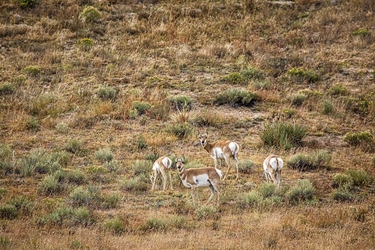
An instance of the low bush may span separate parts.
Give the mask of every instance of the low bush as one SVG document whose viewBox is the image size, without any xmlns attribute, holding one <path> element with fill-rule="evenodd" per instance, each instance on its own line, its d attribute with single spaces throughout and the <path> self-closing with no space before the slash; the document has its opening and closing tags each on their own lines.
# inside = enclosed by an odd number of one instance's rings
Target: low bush
<svg viewBox="0 0 375 250">
<path fill-rule="evenodd" d="M 4 95 L 8 95 L 13 93 L 14 91 L 14 87 L 11 83 L 7 82 L 6 82 L 0 85 L 0 96 Z"/>
<path fill-rule="evenodd" d="M 190 97 L 184 96 L 180 95 L 182 96 L 170 97 L 169 96 L 168 100 L 171 106 L 177 110 L 183 111 L 181 110 L 187 111 L 191 110 L 192 106 L 192 100 Z"/>
<path fill-rule="evenodd" d="M 310 83 L 313 83 L 319 81 L 321 78 L 318 74 L 310 70 L 306 70 L 301 68 L 291 68 L 287 73 L 289 76 L 294 78 L 298 80 L 299 81 L 306 81 Z"/>
<path fill-rule="evenodd" d="M 189 123 L 187 122 L 183 122 L 185 123 L 179 123 L 170 125 L 166 128 L 166 132 L 167 132 L 181 139 L 185 139 L 191 137 L 195 131 L 193 126 Z"/>
<path fill-rule="evenodd" d="M 15 219 L 18 215 L 19 214 L 17 209 L 15 205 L 9 204 L 3 204 L 5 205 L 0 205 L 0 219 L 6 219 L 11 220 Z"/>
<path fill-rule="evenodd" d="M 79 19 L 83 21 L 83 22 L 90 23 L 96 22 L 100 21 L 100 20 L 102 16 L 98 9 L 92 6 L 86 6 L 79 15 Z"/>
<path fill-rule="evenodd" d="M 117 217 L 116 217 L 112 219 L 108 219 L 104 221 L 104 226 L 103 224 L 104 230 L 105 230 L 110 232 L 116 235 L 120 235 L 126 231 L 125 224 L 121 218 Z"/>
<path fill-rule="evenodd" d="M 300 171 L 306 171 L 313 170 L 324 167 L 328 167 L 332 157 L 331 156 L 327 151 L 323 150 L 319 150 L 319 151 L 313 153 L 309 155 L 303 154 L 297 154 L 292 157 L 288 160 L 287 161 L 287 166 L 292 169 L 296 169 Z"/>
<path fill-rule="evenodd" d="M 95 153 L 95 158 L 102 163 L 109 162 L 113 160 L 114 156 L 110 148 L 104 148 L 97 150 Z"/>
<path fill-rule="evenodd" d="M 258 94 L 249 92 L 245 90 L 234 88 L 236 89 L 230 89 L 223 92 L 220 92 L 213 100 L 214 104 L 221 105 L 228 104 L 233 107 L 243 106 L 250 107 L 254 105 L 257 101 L 260 101 L 260 97 Z"/>
<path fill-rule="evenodd" d="M 313 200 L 315 193 L 316 195 L 316 190 L 310 180 L 305 179 L 303 180 L 298 180 L 295 186 L 291 187 L 285 194 L 287 201 L 291 204 L 295 205 L 302 202 L 310 202 Z"/>
<path fill-rule="evenodd" d="M 352 132 L 346 133 L 343 140 L 349 144 L 349 145 L 354 147 L 358 147 L 362 150 L 366 152 L 371 152 L 375 151 L 375 147 L 373 135 L 368 131 L 365 131 L 361 132 L 357 132 L 359 133 Z"/>
<path fill-rule="evenodd" d="M 195 211 L 195 216 L 198 220 L 207 219 L 218 219 L 219 215 L 219 214 L 216 208 L 212 206 L 209 206 L 205 205 L 200 207 Z"/>
<path fill-rule="evenodd" d="M 255 167 L 255 163 L 253 161 L 249 160 L 243 160 L 245 161 L 240 161 L 238 165 L 239 172 L 241 173 L 248 174 L 252 173 L 252 172 Z"/>
<path fill-rule="evenodd" d="M 120 185 L 122 190 L 130 192 L 138 193 L 139 192 L 146 192 L 151 186 L 149 177 L 148 179 L 145 174 L 143 174 L 141 175 L 135 176 L 134 178 L 128 179 L 123 180 Z"/>
<path fill-rule="evenodd" d="M 97 90 L 96 92 L 99 98 L 103 100 L 115 100 L 117 96 L 118 92 L 115 88 L 107 86 L 100 86 Z"/>
<path fill-rule="evenodd" d="M 270 123 L 266 124 L 264 130 L 260 133 L 260 137 L 264 144 L 266 146 L 279 148 L 280 149 L 289 150 L 293 147 L 301 146 L 302 140 L 307 133 L 307 129 L 304 127 L 299 125 L 287 123 Z"/>
<path fill-rule="evenodd" d="M 13 159 L 13 153 L 12 149 L 8 145 L 2 144 L 0 144 L 0 174 L 4 174 L 4 175 L 8 174 L 12 174 L 14 171 L 14 167 L 12 163 Z"/>
</svg>

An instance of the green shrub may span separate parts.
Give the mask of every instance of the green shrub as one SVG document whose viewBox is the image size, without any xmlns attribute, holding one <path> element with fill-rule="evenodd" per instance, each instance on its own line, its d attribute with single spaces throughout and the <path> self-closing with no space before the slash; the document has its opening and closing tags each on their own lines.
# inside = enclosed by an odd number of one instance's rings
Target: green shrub
<svg viewBox="0 0 375 250">
<path fill-rule="evenodd" d="M 144 114 L 151 109 L 151 104 L 150 104 L 147 102 L 134 101 L 133 103 L 132 101 L 132 107 L 134 111 L 135 109 L 138 115 L 142 115 Z"/>
<path fill-rule="evenodd" d="M 116 173 L 116 174 L 120 172 L 121 168 L 121 166 L 117 160 L 113 160 L 106 162 L 102 165 L 110 172 Z"/>
<path fill-rule="evenodd" d="M 147 176 L 143 174 L 142 175 L 136 176 L 130 179 L 126 179 L 121 182 L 121 189 L 125 191 L 138 193 L 139 192 L 146 192 L 150 187 L 150 185 L 149 178 L 145 177 Z M 149 168 L 148 173 L 150 170 Z"/>
<path fill-rule="evenodd" d="M 31 118 L 27 120 L 26 125 L 26 129 L 30 131 L 36 132 L 40 130 L 40 124 L 39 120 L 33 117 L 31 117 Z"/>
<path fill-rule="evenodd" d="M 305 202 L 312 201 L 316 192 L 316 190 L 310 181 L 311 180 L 304 179 L 306 180 L 298 180 L 295 186 L 291 187 L 287 192 L 285 196 L 289 203 L 295 205 L 301 202 Z"/>
<path fill-rule="evenodd" d="M 221 105 L 228 104 L 233 107 L 241 106 L 245 106 L 249 107 L 253 106 L 256 102 L 260 100 L 260 96 L 255 93 L 252 93 L 245 90 L 239 89 L 230 89 L 223 92 L 220 92 L 214 99 L 214 104 Z"/>
<path fill-rule="evenodd" d="M 208 206 L 204 205 L 195 210 L 195 215 L 198 220 L 207 219 L 217 219 L 218 217 L 218 213 L 217 209 L 213 206 Z"/>
<path fill-rule="evenodd" d="M 326 167 L 328 166 L 330 162 L 332 157 L 331 156 L 327 151 L 323 150 L 319 150 L 319 151 L 313 153 L 309 155 L 303 154 L 297 154 L 289 159 L 287 162 L 287 166 L 292 169 L 296 169 L 300 171 L 305 171 L 314 170 L 321 167 Z"/>
<path fill-rule="evenodd" d="M 11 148 L 7 145 L 3 144 L 0 143 L 0 175 L 1 173 L 6 174 L 10 174 L 14 172 L 14 168 L 12 162 L 14 160 L 13 157 L 13 152 Z"/>
<path fill-rule="evenodd" d="M 98 188 L 94 186 L 90 186 L 86 188 L 85 188 L 81 186 L 76 188 L 71 192 L 70 191 L 69 197 L 71 204 L 76 207 L 83 206 L 91 206 L 100 205 L 102 200 L 102 199 L 99 188 Z"/>
<path fill-rule="evenodd" d="M 334 111 L 334 107 L 331 101 L 327 99 L 326 98 L 323 102 L 323 114 L 328 115 L 328 114 L 332 114 Z"/>
<path fill-rule="evenodd" d="M 351 146 L 358 147 L 362 150 L 366 152 L 373 152 L 374 150 L 374 141 L 373 136 L 370 132 L 366 131 L 364 131 L 362 132 L 356 133 L 352 132 L 348 132 L 344 137 L 344 142 L 346 142 Z"/>
<path fill-rule="evenodd" d="M 332 200 L 333 199 L 341 202 L 352 201 L 354 198 L 353 194 L 349 191 L 350 190 L 340 188 L 341 189 L 335 190 L 331 193 Z"/>
<path fill-rule="evenodd" d="M 67 223 L 72 216 L 73 214 L 73 209 L 69 207 L 63 206 L 56 208 L 52 213 L 36 218 L 36 223 L 39 225 L 57 225 L 61 226 Z"/>
<path fill-rule="evenodd" d="M 297 106 L 301 106 L 303 104 L 307 97 L 305 96 L 307 95 L 301 94 L 296 94 L 292 96 L 292 105 Z"/>
<path fill-rule="evenodd" d="M 194 132 L 194 128 L 190 123 L 186 122 L 182 123 L 174 124 L 168 126 L 165 131 L 181 139 L 185 139 L 191 137 Z"/>
<path fill-rule="evenodd" d="M 248 67 L 242 70 L 241 71 L 240 73 L 243 78 L 248 79 L 255 79 L 257 80 L 265 78 L 265 73 L 260 70 L 250 65 L 248 65 Z"/>
<path fill-rule="evenodd" d="M 270 123 L 266 124 L 264 130 L 260 133 L 260 137 L 263 142 L 265 146 L 274 147 L 286 150 L 292 149 L 290 148 L 294 147 L 301 146 L 303 137 L 307 134 L 307 129 L 304 127 L 299 125 L 287 123 Z"/>
<path fill-rule="evenodd" d="M 72 184 L 81 185 L 85 183 L 87 178 L 85 174 L 81 171 L 77 169 L 75 170 L 66 172 L 62 171 L 59 171 L 54 174 L 54 176 L 57 180 L 58 178 L 59 183 L 63 183 Z"/>
<path fill-rule="evenodd" d="M 11 220 L 15 219 L 18 215 L 18 213 L 17 209 L 14 205 L 10 204 L 3 204 L 5 205 L 0 205 L 0 219 L 6 219 Z"/>
<path fill-rule="evenodd" d="M 34 203 L 27 198 L 23 196 L 16 196 L 16 197 L 9 201 L 8 203 L 11 205 L 15 206 L 16 209 L 19 214 L 30 215 L 32 212 L 34 208 Z"/>
<path fill-rule="evenodd" d="M 271 83 L 267 80 L 256 80 L 251 83 L 254 88 L 258 90 L 261 89 L 265 90 L 269 90 L 270 88 Z"/>
<path fill-rule="evenodd" d="M 310 83 L 312 83 L 316 82 L 320 80 L 320 76 L 316 73 L 310 70 L 306 70 L 301 68 L 293 68 L 288 71 L 288 75 L 295 78 L 300 81 L 306 81 Z"/>
<path fill-rule="evenodd" d="M 109 162 L 113 160 L 114 156 L 110 148 L 104 148 L 97 150 L 95 153 L 95 158 L 102 163 Z"/>
<path fill-rule="evenodd" d="M 81 40 L 80 38 L 79 44 L 80 48 L 84 51 L 88 51 L 91 50 L 91 49 L 94 45 L 94 41 L 92 39 L 88 38 L 82 38 Z"/>
<path fill-rule="evenodd" d="M 5 95 L 12 94 L 14 92 L 14 88 L 12 84 L 8 82 L 6 82 L 0 85 L 0 96 Z"/>
<path fill-rule="evenodd" d="M 100 86 L 97 90 L 96 92 L 99 98 L 103 100 L 115 100 L 117 96 L 118 92 L 115 88 L 107 86 Z"/>
<path fill-rule="evenodd" d="M 179 96 L 174 97 L 170 97 L 169 96 L 168 101 L 171 105 L 174 108 L 181 111 L 182 110 L 187 110 L 185 111 L 191 110 L 192 106 L 192 100 L 191 98 L 186 96 L 181 95 Z"/>
<path fill-rule="evenodd" d="M 350 189 L 353 187 L 353 181 L 352 177 L 346 174 L 340 173 L 333 175 L 333 177 L 332 186 L 335 188 L 342 188 L 346 187 Z"/>
<path fill-rule="evenodd" d="M 32 8 L 39 4 L 40 2 L 40 0 L 16 0 L 16 1 L 21 8 Z"/>
<path fill-rule="evenodd" d="M 13 249 L 11 248 L 12 242 L 12 241 L 7 238 L 9 237 L 1 236 L 0 237 L 0 248 L 5 250 L 6 249 Z"/>
<path fill-rule="evenodd" d="M 104 196 L 101 206 L 102 208 L 107 209 L 117 208 L 119 203 L 121 199 L 121 195 L 117 193 L 115 193 L 105 197 Z"/>
<path fill-rule="evenodd" d="M 252 173 L 252 172 L 255 167 L 255 163 L 250 160 L 243 160 L 245 161 L 240 161 L 238 165 L 239 172 L 241 173 L 248 174 Z"/>
<path fill-rule="evenodd" d="M 78 153 L 82 152 L 82 142 L 76 139 L 72 139 L 68 141 L 65 147 L 65 150 L 70 153 L 75 154 L 80 154 Z"/>
<path fill-rule="evenodd" d="M 336 96 L 343 96 L 348 94 L 348 89 L 344 86 L 337 84 L 335 85 L 330 87 L 327 92 L 328 92 L 329 95 Z"/>
<path fill-rule="evenodd" d="M 34 77 L 39 75 L 41 72 L 41 68 L 40 70 L 39 66 L 35 66 L 31 65 L 26 67 L 22 70 L 26 73 L 31 76 L 35 76 Z"/>
<path fill-rule="evenodd" d="M 63 134 L 67 134 L 69 130 L 69 126 L 65 123 L 63 122 L 59 122 L 61 123 L 56 124 L 55 128 L 57 132 Z"/>
<path fill-rule="evenodd" d="M 224 81 L 229 83 L 232 84 L 243 84 L 247 82 L 246 78 L 241 74 L 237 72 L 232 72 L 228 74 L 228 75 L 223 78 Z"/>
<path fill-rule="evenodd" d="M 363 170 L 348 170 L 344 173 L 349 176 L 350 176 L 353 181 L 353 185 L 358 187 L 362 187 L 371 185 L 374 181 L 374 178 L 365 171 Z"/>
<path fill-rule="evenodd" d="M 148 218 L 145 223 L 141 225 L 139 229 L 142 231 L 155 231 L 162 230 L 162 231 L 168 227 L 164 221 L 157 218 Z"/>
<path fill-rule="evenodd" d="M 116 235 L 119 235 L 123 233 L 126 229 L 123 221 L 118 217 L 111 219 L 104 220 L 104 228 L 105 230 L 110 232 Z"/>
<path fill-rule="evenodd" d="M 368 30 L 364 28 L 360 28 L 360 29 L 353 31 L 352 35 L 353 34 L 355 36 L 361 36 L 363 37 L 371 35 L 371 31 Z"/>
<path fill-rule="evenodd" d="M 252 192 L 239 195 L 237 199 L 238 199 L 242 207 L 248 207 L 255 208 L 259 203 L 262 199 L 262 198 L 258 192 L 252 191 Z"/>
<path fill-rule="evenodd" d="M 27 177 L 35 173 L 44 174 L 48 173 L 52 173 L 62 168 L 59 162 L 61 159 L 57 154 L 53 154 L 45 152 L 43 149 L 35 149 L 31 151 L 29 155 L 24 156 L 20 163 L 21 167 L 21 171 L 20 171 L 22 176 Z"/>
<path fill-rule="evenodd" d="M 261 183 L 257 189 L 257 191 L 260 197 L 264 199 L 267 198 L 268 198 L 274 195 L 276 191 L 276 186 L 270 183 Z"/>
<path fill-rule="evenodd" d="M 52 195 L 57 194 L 64 190 L 64 188 L 55 177 L 56 176 L 50 175 L 46 176 L 45 176 L 39 187 L 39 192 L 45 195 Z"/>
<path fill-rule="evenodd" d="M 148 148 L 147 142 L 144 136 L 142 135 L 138 135 L 137 139 L 135 140 L 136 144 L 136 148 L 139 150 L 143 150 Z"/>
<path fill-rule="evenodd" d="M 74 225 L 80 225 L 86 227 L 92 225 L 95 221 L 93 217 L 92 213 L 88 208 L 84 207 L 80 207 L 76 209 L 73 209 L 73 212 L 71 220 Z"/>
<path fill-rule="evenodd" d="M 83 10 L 79 15 L 79 19 L 87 23 L 91 23 L 100 21 L 100 20 L 102 16 L 98 9 L 92 6 L 88 6 L 83 9 Z"/>
</svg>

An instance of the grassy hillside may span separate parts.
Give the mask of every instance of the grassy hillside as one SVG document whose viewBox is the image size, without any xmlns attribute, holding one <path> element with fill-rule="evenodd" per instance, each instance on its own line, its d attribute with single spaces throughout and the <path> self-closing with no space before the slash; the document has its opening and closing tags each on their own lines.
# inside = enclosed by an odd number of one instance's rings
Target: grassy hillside
<svg viewBox="0 0 375 250">
<path fill-rule="evenodd" d="M 284 2 L 256 0 L 236 1 L 203 1 L 39 0 L 12 0 L 0 2 L 0 249 L 177 249 L 373 249 L 375 224 L 374 194 L 375 158 L 374 122 L 375 114 L 375 3 L 371 0 L 299 0 Z M 199 143 L 197 134 L 206 130 L 211 141 L 222 139 L 235 141 L 240 145 L 238 181 L 232 168 L 226 180 L 220 184 L 221 202 L 219 208 L 213 203 L 203 205 L 209 196 L 209 189 L 202 189 L 199 194 L 200 206 L 193 206 L 190 191 L 182 186 L 176 168 L 172 170 L 173 190 L 161 191 L 161 179 L 155 192 L 151 192 L 150 175 L 153 161 L 163 154 L 173 158 L 186 155 L 186 168 L 213 166 L 213 160 Z M 279 154 L 285 161 L 280 190 L 266 183 L 261 164 L 269 153 Z"/>
</svg>

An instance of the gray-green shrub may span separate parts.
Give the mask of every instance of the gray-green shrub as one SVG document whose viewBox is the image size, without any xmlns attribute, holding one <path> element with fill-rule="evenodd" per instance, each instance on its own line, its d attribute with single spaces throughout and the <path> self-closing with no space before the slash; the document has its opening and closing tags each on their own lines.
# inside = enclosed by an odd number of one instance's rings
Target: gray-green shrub
<svg viewBox="0 0 375 250">
<path fill-rule="evenodd" d="M 245 90 L 241 89 L 233 88 L 235 89 L 230 89 L 223 92 L 220 92 L 213 100 L 214 104 L 221 105 L 228 104 L 233 107 L 243 106 L 250 107 L 254 105 L 257 101 L 260 101 L 260 97 L 258 94 L 249 92 Z"/>
<path fill-rule="evenodd" d="M 292 157 L 288 160 L 287 161 L 287 166 L 292 169 L 295 169 L 301 171 L 305 171 L 314 170 L 318 168 L 324 167 L 328 167 L 332 157 L 331 156 L 326 150 L 321 150 L 314 152 L 311 154 L 297 154 Z"/>
<path fill-rule="evenodd" d="M 305 180 L 298 180 L 296 184 L 287 191 L 285 195 L 288 202 L 291 204 L 295 205 L 302 202 L 309 202 L 313 200 L 315 193 L 316 195 L 316 190 L 312 183 L 307 179 L 303 179 Z"/>
<path fill-rule="evenodd" d="M 281 123 L 278 122 L 274 123 L 270 123 L 266 124 L 264 130 L 260 133 L 260 137 L 264 144 L 266 146 L 279 148 L 280 149 L 289 150 L 293 147 L 296 147 L 302 145 L 302 139 L 306 136 L 307 132 L 307 128 L 303 126 L 295 124 L 287 123 Z"/>
</svg>

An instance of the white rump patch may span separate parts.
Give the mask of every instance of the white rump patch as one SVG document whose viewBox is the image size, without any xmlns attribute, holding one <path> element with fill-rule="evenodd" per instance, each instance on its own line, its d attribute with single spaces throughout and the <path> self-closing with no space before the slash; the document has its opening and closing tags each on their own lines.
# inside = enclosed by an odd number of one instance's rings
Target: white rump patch
<svg viewBox="0 0 375 250">
<path fill-rule="evenodd" d="M 270 165 L 275 171 L 280 170 L 283 168 L 283 160 L 280 158 L 271 158 L 270 161 Z M 277 161 L 278 159 L 278 163 L 277 165 Z"/>
</svg>

